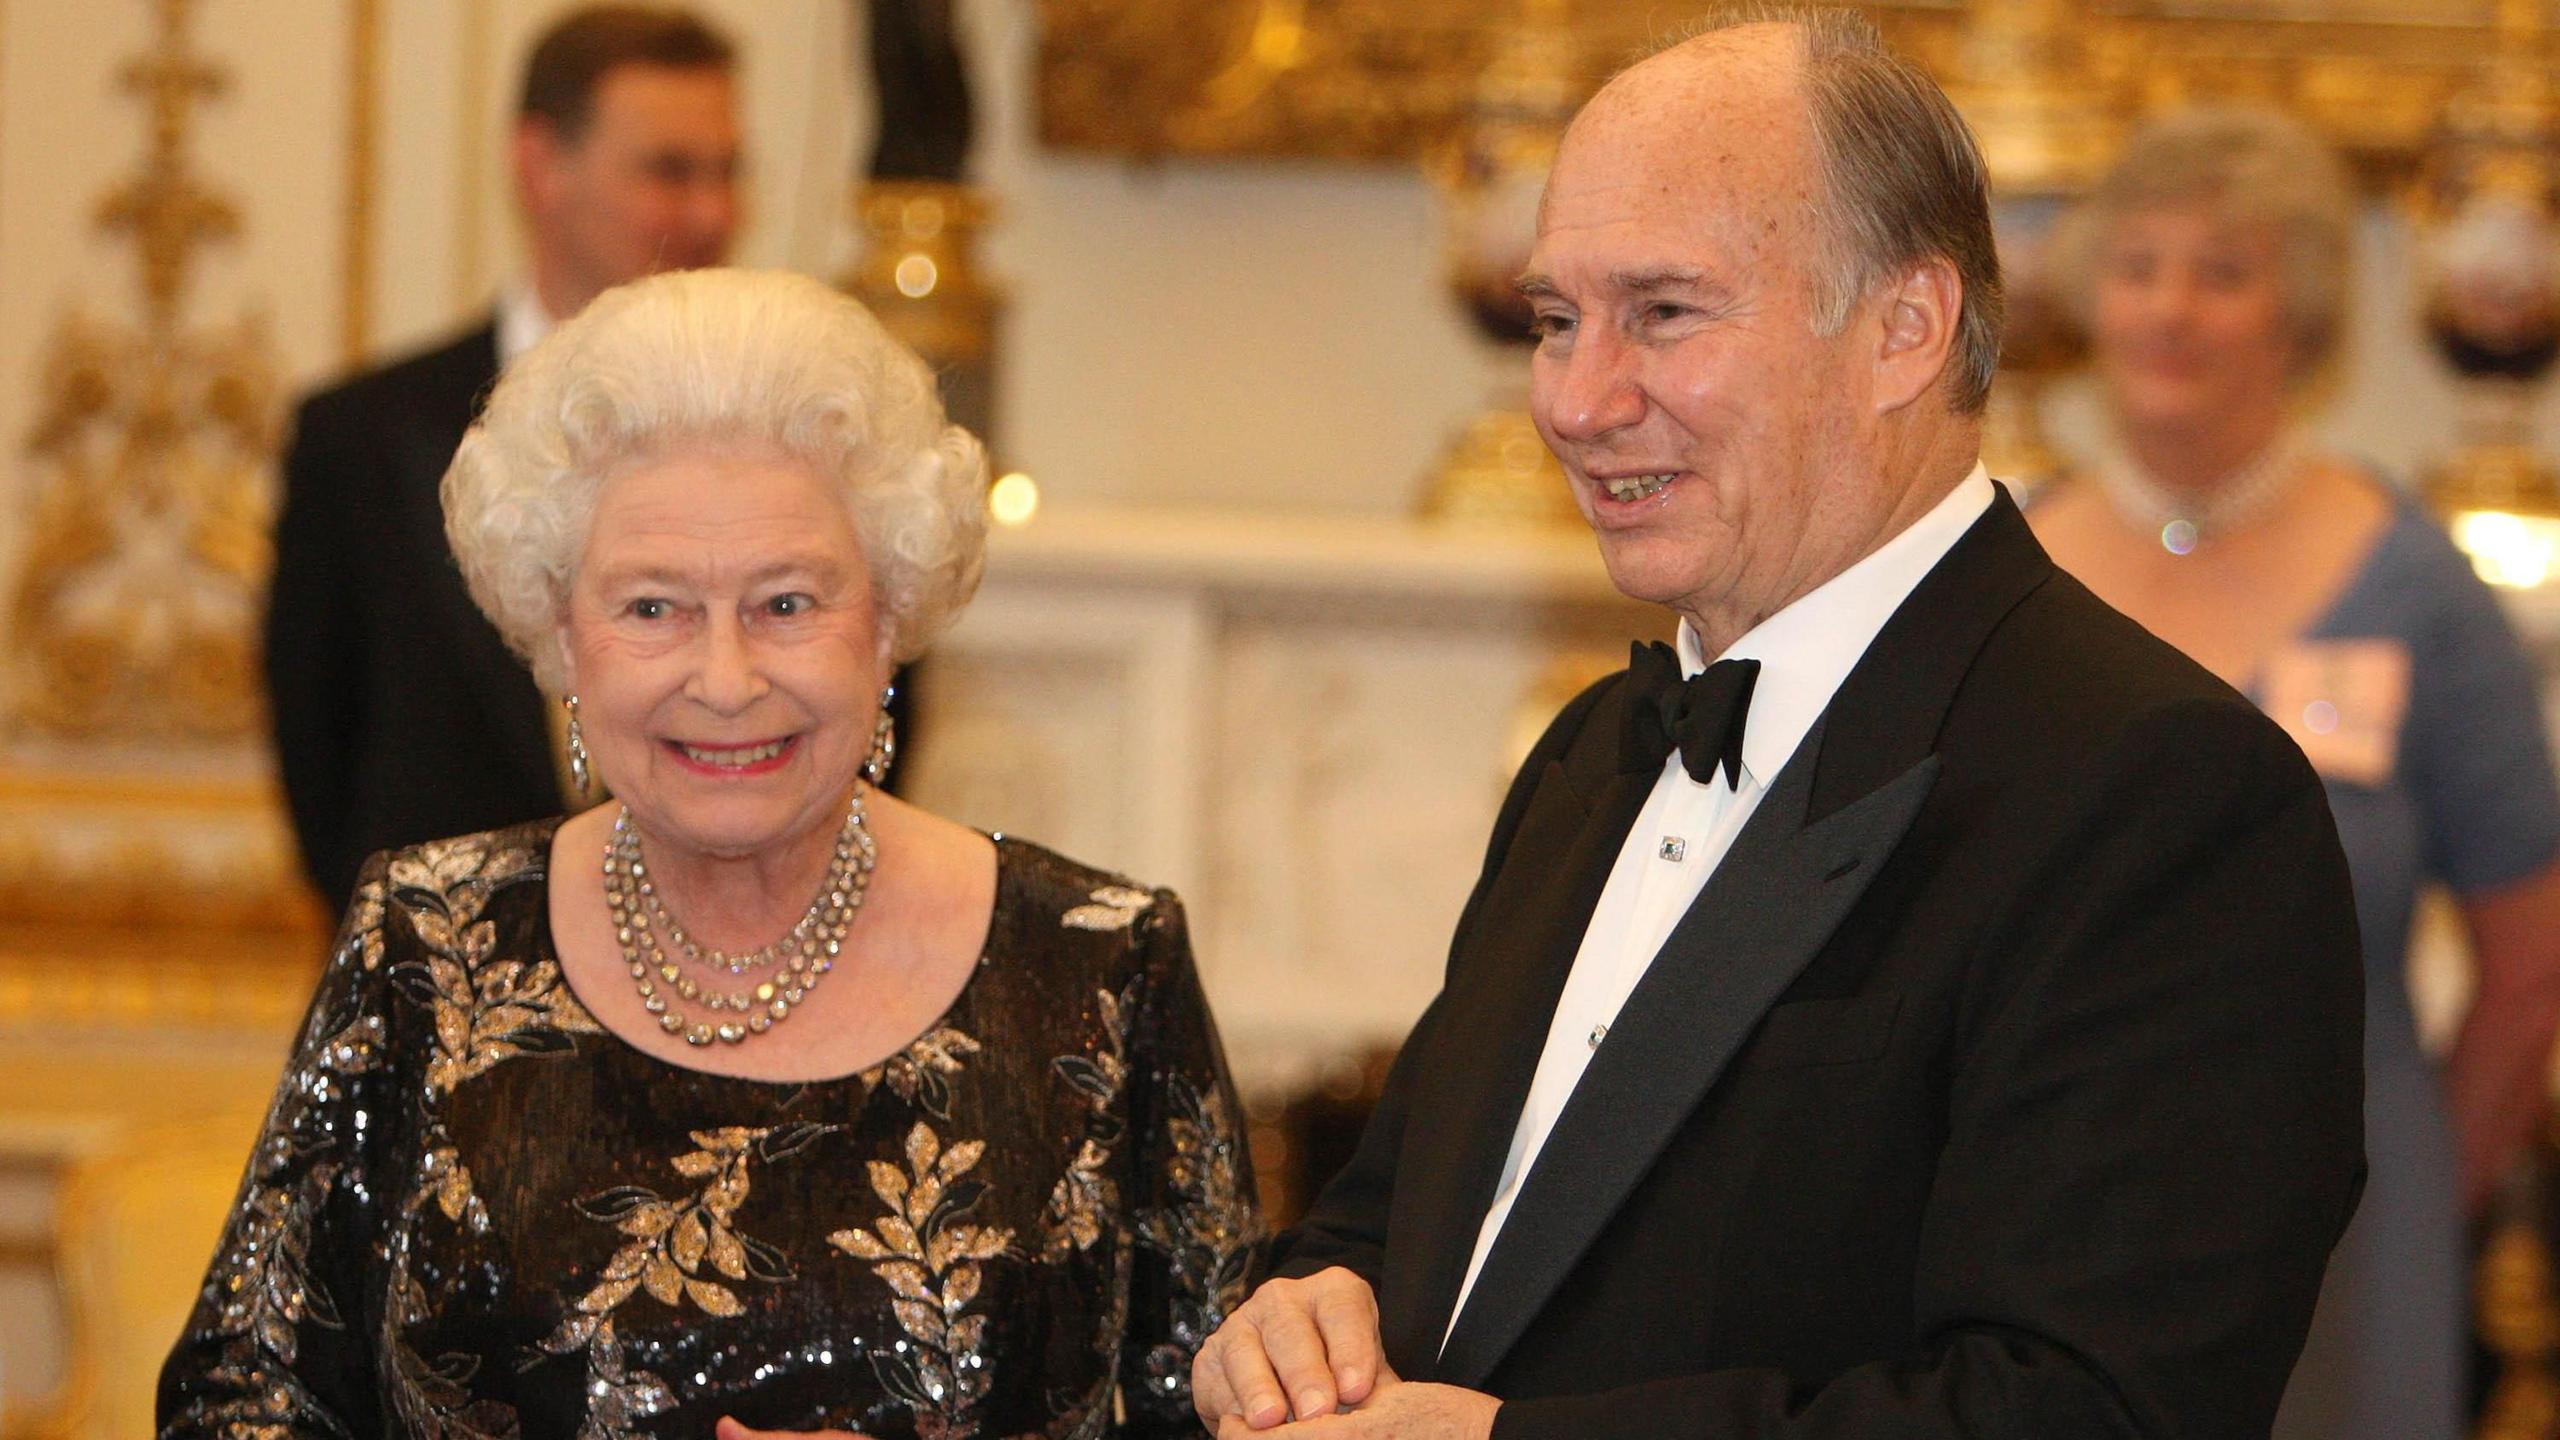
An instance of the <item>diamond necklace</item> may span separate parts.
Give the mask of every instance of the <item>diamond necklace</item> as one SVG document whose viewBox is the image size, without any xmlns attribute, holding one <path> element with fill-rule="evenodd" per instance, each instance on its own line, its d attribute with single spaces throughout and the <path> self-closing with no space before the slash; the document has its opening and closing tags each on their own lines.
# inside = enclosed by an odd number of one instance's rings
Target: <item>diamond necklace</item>
<svg viewBox="0 0 2560 1440">
<path fill-rule="evenodd" d="M 2153 477 L 2119 440 L 2110 442 L 2094 469 L 2100 485 L 2119 515 L 2137 528 L 2155 529 L 2161 548 L 2181 557 L 2193 551 L 2199 542 L 2226 533 L 2266 509 L 2302 472 L 2311 447 L 2300 426 L 2286 426 L 2257 455 L 2199 494 L 2173 489 Z"/>
<path fill-rule="evenodd" d="M 867 828 L 862 788 L 856 786 L 817 895 L 789 932 L 760 949 L 734 956 L 713 948 L 706 955 L 659 898 L 627 806 L 619 812 L 603 863 L 605 893 L 622 953 L 643 1006 L 665 1032 L 698 1047 L 720 1042 L 735 1044 L 766 1033 L 801 1004 L 839 956 L 851 915 L 862 904 L 876 861 L 876 848 Z M 779 964 L 779 973 L 753 986 L 732 990 L 702 983 L 668 954 L 670 949 L 687 960 L 723 969 L 732 975 Z M 711 1011 L 710 1018 L 689 1018 L 679 1003 Z M 659 990 L 662 983 L 674 992 L 674 1000 Z"/>
</svg>

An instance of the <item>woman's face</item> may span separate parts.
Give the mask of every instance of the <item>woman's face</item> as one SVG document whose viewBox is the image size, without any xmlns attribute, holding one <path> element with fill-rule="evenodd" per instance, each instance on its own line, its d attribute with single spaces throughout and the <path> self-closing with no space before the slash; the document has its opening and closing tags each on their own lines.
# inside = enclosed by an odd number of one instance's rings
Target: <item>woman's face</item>
<svg viewBox="0 0 2560 1440">
<path fill-rule="evenodd" d="M 2205 205 L 2139 211 L 2116 222 L 2100 244 L 2095 271 L 2092 343 L 2097 368 L 2118 417 L 2131 426 L 2216 429 L 2241 418 L 2273 424 L 2287 398 L 2297 345 L 2285 312 L 2280 244 L 2273 226 L 2235 223 Z"/>
<path fill-rule="evenodd" d="M 800 462 L 760 450 L 686 449 L 644 462 L 606 481 L 573 583 L 561 632 L 570 690 L 579 697 L 582 731 L 595 768 L 655 844 L 726 858 L 832 837 L 868 745 L 888 667 L 865 557 L 850 518 L 817 475 Z"/>
</svg>

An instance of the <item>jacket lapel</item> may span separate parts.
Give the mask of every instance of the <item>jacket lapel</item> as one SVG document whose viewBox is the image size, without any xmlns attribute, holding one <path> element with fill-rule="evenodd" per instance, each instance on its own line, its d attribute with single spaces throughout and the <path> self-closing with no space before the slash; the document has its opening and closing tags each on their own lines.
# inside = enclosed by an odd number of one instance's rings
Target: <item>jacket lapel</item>
<svg viewBox="0 0 2560 1440">
<path fill-rule="evenodd" d="M 1965 672 L 2000 618 L 2054 571 L 2005 490 L 1882 629 L 1639 982 L 1552 1129 L 1431 1375 L 1466 1387 L 1482 1385 L 1720 1076 L 1769 1008 L 1827 941 L 1910 828 L 1937 777 L 1936 736 Z M 1530 1052 L 1515 1082 L 1505 1075 L 1499 1144 L 1506 1147 L 1564 975 L 1561 968 L 1539 994 L 1543 1008 L 1519 1023 Z M 1641 795 L 1605 840 L 1576 858 L 1601 870 L 1563 943 L 1567 967 Z M 1502 1156 L 1480 1190 L 1446 1198 L 1475 1203 L 1442 1214 L 1482 1218 Z M 1476 1225 L 1460 1223 L 1437 1246 L 1457 1250 L 1456 1276 L 1472 1252 Z M 1416 1114 L 1474 1114 L 1416 1106 Z"/>
<path fill-rule="evenodd" d="M 1479 1386 L 1643 1176 L 1774 1002 L 1828 938 L 1908 828 L 1937 775 L 1937 757 L 1924 757 L 1889 784 L 1816 824 L 1805 824 L 1818 728 L 1751 819 L 1639 983 L 1561 1112 L 1440 1357 L 1438 1379 Z"/>
<path fill-rule="evenodd" d="M 1490 907 L 1473 926 L 1465 978 L 1443 994 L 1448 1012 L 1434 1022 L 1435 1062 L 1417 1074 L 1389 1223 L 1380 1291 L 1382 1336 L 1400 1373 L 1421 1377 L 1437 1353 L 1483 1217 L 1490 1207 L 1554 1006 L 1625 834 L 1650 791 L 1652 774 L 1616 774 L 1614 742 L 1602 756 L 1585 747 L 1545 776 L 1507 853 L 1531 864 L 1519 901 Z M 1596 706 L 1584 732 L 1617 735 L 1621 723 L 1615 694 Z"/>
</svg>

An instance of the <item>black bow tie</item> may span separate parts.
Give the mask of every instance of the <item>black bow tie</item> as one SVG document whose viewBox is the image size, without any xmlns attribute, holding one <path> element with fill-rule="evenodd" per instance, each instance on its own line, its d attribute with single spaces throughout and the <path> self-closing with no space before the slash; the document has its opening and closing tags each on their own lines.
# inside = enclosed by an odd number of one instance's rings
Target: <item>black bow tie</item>
<svg viewBox="0 0 2560 1440">
<path fill-rule="evenodd" d="M 1723 659 L 1684 681 L 1677 653 L 1670 644 L 1637 642 L 1631 647 L 1622 769 L 1630 772 L 1657 769 L 1676 745 L 1687 773 L 1700 784 L 1709 783 L 1721 766 L 1730 789 L 1738 790 L 1746 715 L 1761 663 L 1755 659 Z"/>
</svg>

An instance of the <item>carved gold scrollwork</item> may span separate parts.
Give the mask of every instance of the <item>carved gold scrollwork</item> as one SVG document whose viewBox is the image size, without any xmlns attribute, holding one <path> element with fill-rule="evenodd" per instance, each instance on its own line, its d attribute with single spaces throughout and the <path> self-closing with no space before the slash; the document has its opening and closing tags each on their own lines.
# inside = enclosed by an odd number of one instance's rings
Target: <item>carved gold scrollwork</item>
<svg viewBox="0 0 2560 1440">
<path fill-rule="evenodd" d="M 268 568 L 269 473 L 279 441 L 280 376 L 263 324 L 254 316 L 215 326 L 188 326 L 182 315 L 192 264 L 202 245 L 237 234 L 236 208 L 197 177 L 187 155 L 195 105 L 221 89 L 223 73 L 193 54 L 187 30 L 193 0 L 156 0 L 161 28 L 155 52 L 128 65 L 123 79 L 150 107 L 148 142 L 139 172 L 110 191 L 97 211 L 100 230 L 132 239 L 143 305 L 137 324 L 72 313 L 53 335 L 28 452 L 36 472 L 28 541 L 10 612 L 17 649 L 16 715 L 25 730 L 67 737 L 240 737 L 255 732 L 258 710 L 251 640 L 256 594 Z"/>
<path fill-rule="evenodd" d="M 1274 155 L 1386 160 L 1420 156 L 1457 126 L 1513 6 L 1473 0 L 1041 0 L 1040 109 L 1043 137 L 1053 144 L 1124 154 Z M 2074 85 L 2126 114 L 2208 96 L 2261 98 L 2295 111 L 2375 175 L 2405 175 L 2438 118 L 2498 44 L 2495 0 L 1874 0 L 1862 5 L 1892 45 L 1953 86 L 2003 45 L 2075 51 Z M 1584 87 L 1721 7 L 1712 0 L 1630 5 L 1617 0 L 1570 0 L 1558 7 L 1582 45 Z M 2036 112 L 2046 101 L 2010 93 L 1998 97 L 2003 116 Z M 2081 149 L 2077 130 L 2048 139 L 2070 153 Z M 2085 155 L 2061 153 L 2058 169 L 2082 166 Z"/>
</svg>

